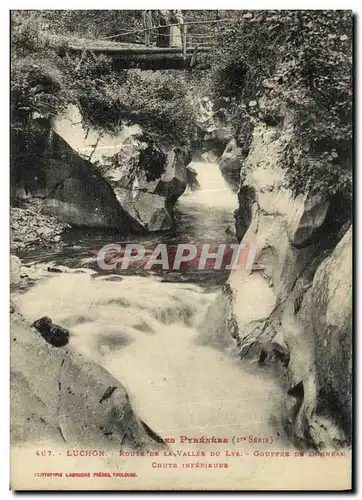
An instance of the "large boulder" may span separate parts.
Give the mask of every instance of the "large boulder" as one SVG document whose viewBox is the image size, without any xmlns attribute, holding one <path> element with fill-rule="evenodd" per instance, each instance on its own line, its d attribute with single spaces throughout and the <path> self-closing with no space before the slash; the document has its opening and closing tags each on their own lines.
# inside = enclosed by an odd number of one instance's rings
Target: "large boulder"
<svg viewBox="0 0 362 500">
<path fill-rule="evenodd" d="M 44 340 L 40 334 L 29 326 L 19 314 L 13 313 L 11 325 L 11 372 L 10 376 L 11 388 L 11 444 L 62 444 L 67 443 L 68 447 L 87 446 L 90 442 L 94 448 L 104 448 L 112 444 L 118 446 L 133 448 L 157 448 L 164 445 L 134 413 L 125 388 L 103 368 L 73 350 L 71 343 L 64 347 L 54 347 Z"/>
<path fill-rule="evenodd" d="M 188 162 L 187 152 L 180 148 L 175 148 L 164 155 L 164 162 L 163 171 L 159 177 L 155 179 L 149 177 L 147 170 L 139 168 L 137 175 L 132 175 L 133 164 L 129 162 L 122 167 L 122 177 L 117 181 L 110 177 L 106 174 L 113 186 L 118 199 L 131 215 L 146 229 L 150 231 L 159 231 L 168 230 L 173 227 L 173 205 L 184 192 L 188 184 L 188 179 L 186 165 Z"/>
<path fill-rule="evenodd" d="M 27 132 L 21 133 L 14 139 L 14 149 L 19 152 L 13 155 L 12 171 L 12 199 L 17 203 L 21 203 L 27 208 L 33 208 L 45 214 L 49 214 L 73 226 L 80 226 L 106 228 L 117 228 L 121 231 L 130 231 L 138 226 L 120 205 L 109 183 L 105 180 L 92 163 L 82 157 L 60 136 L 50 128 L 47 120 L 39 120 L 31 134 Z M 22 143 L 31 145 L 30 153 L 25 147 L 22 153 Z"/>
<path fill-rule="evenodd" d="M 20 283 L 21 265 L 21 261 L 18 257 L 14 255 L 10 255 L 10 285 L 15 286 L 19 284 Z"/>
<path fill-rule="evenodd" d="M 108 134 L 101 134 L 91 129 L 84 129 L 79 111 L 74 106 L 70 106 L 65 114 L 57 117 L 53 122 L 53 128 L 69 140 L 71 145 L 80 153 L 88 156 L 89 161 L 93 162 L 96 169 L 109 184 L 112 188 L 119 203 L 141 228 L 150 231 L 162 231 L 171 229 L 173 225 L 172 207 L 175 202 L 184 192 L 188 183 L 188 177 L 186 166 L 192 160 L 188 149 L 178 147 L 172 148 L 162 147 L 154 142 L 139 125 L 123 124 L 119 133 L 112 136 Z"/>
<path fill-rule="evenodd" d="M 236 145 L 235 139 L 232 139 L 227 145 L 221 157 L 219 165 L 222 174 L 225 180 L 233 191 L 236 192 L 238 191 L 240 180 L 240 171 L 242 162 L 240 149 Z"/>
</svg>

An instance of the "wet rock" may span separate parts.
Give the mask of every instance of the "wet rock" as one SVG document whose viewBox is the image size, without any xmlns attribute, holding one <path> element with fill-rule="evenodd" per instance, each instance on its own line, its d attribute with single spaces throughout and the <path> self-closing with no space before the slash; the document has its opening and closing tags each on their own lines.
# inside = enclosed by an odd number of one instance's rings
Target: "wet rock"
<svg viewBox="0 0 362 500">
<path fill-rule="evenodd" d="M 13 176 L 11 184 L 13 200 L 43 213 L 54 216 L 60 220 L 73 226 L 107 228 L 115 228 L 128 232 L 133 222 L 128 215 L 119 204 L 111 187 L 94 166 L 91 162 L 80 156 L 62 137 L 52 130 L 49 123 L 45 121 L 35 122 L 36 139 L 27 137 L 27 130 L 14 137 L 13 146 L 16 151 L 11 172 Z M 52 228 L 39 226 L 37 233 L 40 238 L 48 238 L 52 233 Z M 22 144 L 35 143 L 32 152 L 23 151 Z M 32 156 L 32 169 L 23 167 L 28 163 L 30 153 Z"/>
<path fill-rule="evenodd" d="M 10 284 L 13 285 L 17 285 L 20 283 L 21 263 L 20 259 L 16 256 L 14 255 L 10 255 Z"/>
<path fill-rule="evenodd" d="M 157 184 L 153 192 L 157 194 L 165 197 L 166 201 L 173 200 L 177 200 L 184 192 L 188 183 L 186 165 L 190 160 L 187 151 L 181 148 L 174 148 L 174 150 L 169 152 L 167 156 L 167 162 L 165 168 L 165 170 Z"/>
<path fill-rule="evenodd" d="M 164 282 L 176 283 L 180 281 L 181 279 L 181 273 L 171 272 L 170 272 L 163 276 L 161 281 Z"/>
<path fill-rule="evenodd" d="M 173 205 L 186 189 L 188 182 L 186 167 L 189 159 L 187 150 L 180 148 L 174 148 L 165 155 L 165 164 L 163 173 L 157 179 L 149 180 L 146 169 L 140 169 L 136 176 L 132 175 L 132 162 L 128 162 L 127 164 L 120 167 L 118 172 L 112 170 L 113 180 L 109 178 L 118 199 L 136 221 L 147 231 L 169 231 L 173 226 Z M 140 154 L 137 150 L 132 155 Z M 139 147 L 136 141 L 135 148 Z M 109 171 L 106 176 L 110 175 Z"/>
<path fill-rule="evenodd" d="M 237 146 L 233 138 L 228 144 L 221 157 L 219 165 L 220 170 L 225 180 L 233 191 L 236 192 L 238 191 L 240 179 L 240 172 L 242 161 L 241 152 Z"/>
<path fill-rule="evenodd" d="M 197 175 L 198 175 L 195 169 L 189 165 L 186 167 L 187 183 L 188 185 L 192 191 L 199 189 L 200 187 L 199 183 L 197 179 Z"/>
<path fill-rule="evenodd" d="M 48 272 L 58 273 L 62 273 L 63 271 L 62 269 L 56 266 L 48 266 L 47 269 Z"/>
<path fill-rule="evenodd" d="M 66 345 L 69 341 L 69 331 L 63 327 L 53 324 L 51 319 L 48 317 L 43 317 L 33 322 L 32 326 L 37 329 L 45 340 L 49 343 L 55 347 L 61 347 Z"/>
<path fill-rule="evenodd" d="M 114 275 L 112 276 L 107 276 L 103 279 L 106 281 L 115 282 L 119 282 L 123 281 L 123 278 L 120 276 Z"/>
<path fill-rule="evenodd" d="M 27 326 L 22 319 L 13 315 L 11 326 L 12 335 L 17 341 L 11 343 L 11 402 L 12 408 L 11 431 L 11 444 L 21 444 L 39 442 L 44 440 L 61 445 L 66 441 L 68 447 L 89 446 L 89 443 L 101 449 L 113 443 L 134 449 L 144 449 L 165 448 L 164 444 L 157 441 L 145 430 L 141 421 L 134 412 L 125 388 L 108 372 L 97 364 L 73 351 L 71 345 L 67 350 L 54 348 L 42 340 L 38 334 Z M 114 391 L 100 403 L 108 389 L 114 387 Z M 41 366 L 41 370 L 33 368 Z"/>
<path fill-rule="evenodd" d="M 145 192 L 140 192 L 134 199 L 126 189 L 121 191 L 116 189 L 117 194 L 122 198 L 124 205 L 128 207 L 129 212 L 133 214 L 137 219 L 145 230 L 153 232 L 164 231 L 170 230 L 173 226 L 173 217 L 168 208 L 164 197 L 153 193 Z"/>
<path fill-rule="evenodd" d="M 279 372 L 289 385 L 289 392 L 286 396 L 286 420 L 292 440 L 299 446 L 332 447 L 348 443 L 350 438 L 351 392 L 351 323 L 352 319 L 351 276 L 351 230 L 344 234 L 340 226 L 345 216 L 338 223 L 330 224 L 336 219 L 326 198 L 312 193 L 296 196 L 286 188 L 284 162 L 286 149 L 294 137 L 293 120 L 286 119 L 282 129 L 265 125 L 255 127 L 250 152 L 243 165 L 243 176 L 238 194 L 239 207 L 236 213 L 236 228 L 239 241 L 255 248 L 259 269 L 249 269 L 244 265 L 231 271 L 228 283 L 228 301 L 222 293 L 206 321 L 209 335 L 219 336 L 228 330 L 230 338 L 235 338 L 240 356 L 251 358 L 260 362 L 272 362 L 277 364 Z M 334 237 L 328 235 L 333 227 Z"/>
</svg>

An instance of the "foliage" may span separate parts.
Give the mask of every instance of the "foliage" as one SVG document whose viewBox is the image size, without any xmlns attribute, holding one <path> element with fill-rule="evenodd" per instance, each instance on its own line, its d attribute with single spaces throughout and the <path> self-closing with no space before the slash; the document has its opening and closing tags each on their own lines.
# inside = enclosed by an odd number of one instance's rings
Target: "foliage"
<svg viewBox="0 0 362 500">
<path fill-rule="evenodd" d="M 70 95 L 65 86 L 63 76 L 57 65 L 57 57 L 52 49 L 50 41 L 43 29 L 41 19 L 35 11 L 24 11 L 11 11 L 11 125 L 13 130 L 37 129 L 33 126 L 34 117 L 47 119 L 62 111 L 70 100 Z"/>
<path fill-rule="evenodd" d="M 142 27 L 141 16 L 142 11 L 134 10 L 99 10 L 94 9 L 90 10 L 52 10 L 28 11 L 34 17 L 38 18 L 45 30 L 55 34 L 62 34 L 72 37 L 75 33 L 78 37 L 97 38 L 111 36 L 124 32 L 132 31 Z M 127 39 L 122 39 L 122 41 L 130 41 Z"/>
<path fill-rule="evenodd" d="M 36 115 L 36 116 L 46 118 L 53 116 L 64 109 L 69 98 L 64 88 L 64 84 L 62 76 L 59 70 L 49 61 L 29 58 L 20 59 L 13 63 L 11 74 L 11 121 L 13 126 L 20 126 Z"/>
<path fill-rule="evenodd" d="M 352 13 L 348 11 L 246 11 L 236 14 L 235 22 L 219 30 L 218 43 L 213 74 L 213 90 L 216 97 L 224 96 L 229 100 L 233 125 L 238 143 L 248 150 L 254 125 L 261 121 L 281 128 L 285 119 L 292 117 L 294 129 L 294 140 L 286 152 L 285 163 L 290 187 L 297 193 L 312 189 L 330 194 L 338 192 L 351 193 L 352 90 Z"/>
<path fill-rule="evenodd" d="M 39 165 L 39 159 L 45 150 L 50 126 L 50 118 L 65 109 L 70 97 L 64 85 L 62 76 L 59 71 L 50 61 L 28 57 L 22 59 L 18 59 L 12 64 L 11 79 L 11 171 L 13 180 L 26 179 L 35 164 Z"/>
<path fill-rule="evenodd" d="M 79 35 L 94 38 L 113 36 L 122 33 L 134 32 L 139 29 L 143 29 L 142 18 L 142 10 L 60 10 L 56 11 L 50 10 L 44 10 L 41 15 L 49 30 L 55 33 L 66 33 L 70 35 L 75 32 Z M 184 10 L 183 14 L 185 21 L 205 21 L 217 19 L 217 15 L 215 10 Z M 143 34 L 136 33 L 132 33 L 126 37 L 120 37 L 118 41 L 127 42 L 136 42 L 143 41 Z M 200 24 L 202 25 L 190 25 L 189 29 L 191 33 L 203 33 L 210 29 L 208 25 Z M 157 10 L 151 10 L 154 24 L 157 24 Z"/>
<path fill-rule="evenodd" d="M 116 132 L 124 122 L 137 123 L 144 127 L 148 134 L 161 144 L 168 145 L 181 145 L 187 143 L 192 132 L 195 120 L 195 112 L 191 101 L 188 95 L 188 88 L 178 76 L 180 72 L 159 72 L 132 70 L 117 72 L 113 70 L 111 59 L 101 55 L 96 57 L 91 55 L 83 60 L 78 70 L 75 69 L 75 62 L 68 60 L 68 64 L 63 66 L 63 71 L 67 76 L 68 87 L 71 88 L 74 100 L 79 106 L 86 124 L 99 129 L 112 133 Z"/>
<path fill-rule="evenodd" d="M 39 17 L 30 11 L 13 11 L 11 17 L 11 44 L 12 56 L 16 58 L 21 58 L 36 53 L 45 53 L 49 46 L 49 40 L 43 30 Z"/>
<path fill-rule="evenodd" d="M 79 24 L 79 32 L 100 28 L 100 17 L 102 13 L 102 24 L 109 24 L 113 15 L 115 25 L 124 27 L 136 24 L 141 11 L 40 11 L 40 14 L 35 11 L 13 11 L 12 16 L 13 29 L 12 36 L 12 71 L 11 94 L 13 124 L 21 120 L 29 124 L 35 111 L 39 115 L 49 117 L 58 113 L 69 103 L 77 104 L 80 108 L 86 125 L 111 133 L 116 133 L 124 122 L 139 123 L 153 139 L 163 145 L 182 145 L 188 142 L 193 130 L 195 119 L 195 112 L 180 72 L 162 72 L 120 71 L 114 68 L 112 58 L 102 55 L 96 55 L 86 51 L 82 56 L 55 52 L 50 43 L 46 44 L 42 42 L 42 27 L 56 29 L 63 33 Z M 28 50 L 23 44 L 28 43 Z"/>
<path fill-rule="evenodd" d="M 142 17 L 142 10 L 101 10 L 93 9 L 91 10 L 47 10 L 35 11 L 37 10 L 21 11 L 20 17 L 25 17 L 30 18 L 34 21 L 40 23 L 45 30 L 55 34 L 62 34 L 72 37 L 75 33 L 78 37 L 95 38 L 99 38 L 113 36 L 123 33 L 131 33 L 127 36 L 116 37 L 115 40 L 125 42 L 138 42 L 143 41 L 143 34 L 133 32 L 143 28 Z M 215 10 L 185 10 L 183 14 L 185 21 L 204 21 L 217 19 L 217 15 Z M 190 25 L 189 29 L 190 33 L 203 33 L 208 31 L 209 25 L 199 24 L 201 25 Z M 155 24 L 157 24 L 157 10 L 152 10 L 152 14 Z M 13 17 L 19 16 L 19 11 L 13 11 Z"/>
</svg>

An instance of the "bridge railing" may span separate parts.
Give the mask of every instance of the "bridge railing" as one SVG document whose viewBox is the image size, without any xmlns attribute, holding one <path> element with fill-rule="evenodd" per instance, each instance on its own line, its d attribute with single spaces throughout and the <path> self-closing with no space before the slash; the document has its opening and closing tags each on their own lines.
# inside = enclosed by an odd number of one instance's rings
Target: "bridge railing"
<svg viewBox="0 0 362 500">
<path fill-rule="evenodd" d="M 216 30 L 220 25 L 220 23 L 234 23 L 236 19 L 214 19 L 216 20 L 200 21 L 190 21 L 178 24 L 174 23 L 170 24 L 153 26 L 150 28 L 141 28 L 105 37 L 98 39 L 103 41 L 111 40 L 121 42 L 126 38 L 128 44 L 131 35 L 141 36 L 148 32 L 154 37 L 161 35 L 160 30 L 162 30 L 162 37 L 169 40 L 171 39 L 170 28 L 174 26 L 179 26 L 181 33 L 181 46 L 178 47 L 183 54 L 184 58 L 186 57 L 188 49 L 191 50 L 201 46 L 202 47 L 213 47 L 216 39 Z M 207 31 L 203 33 L 194 32 L 193 28 L 201 25 L 207 26 Z M 141 43 L 137 40 L 137 45 Z M 169 43 L 168 47 L 171 47 Z"/>
</svg>

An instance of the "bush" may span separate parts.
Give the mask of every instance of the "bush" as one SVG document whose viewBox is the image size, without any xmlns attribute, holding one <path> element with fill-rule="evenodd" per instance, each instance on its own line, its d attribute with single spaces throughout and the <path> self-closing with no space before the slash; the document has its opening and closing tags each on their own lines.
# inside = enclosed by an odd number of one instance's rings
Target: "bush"
<svg viewBox="0 0 362 500">
<path fill-rule="evenodd" d="M 188 90 L 176 73 L 158 72 L 130 71 L 125 84 L 121 87 L 119 92 L 120 106 L 125 118 L 145 126 L 161 143 L 167 143 L 173 145 L 180 145 L 188 142 L 195 123 L 195 111 L 191 100 L 188 95 Z"/>
<path fill-rule="evenodd" d="M 18 14 L 16 11 L 11 14 L 11 28 L 12 32 L 11 39 L 11 46 L 12 54 L 15 58 L 22 57 L 32 54 L 46 51 L 49 45 L 49 40 L 42 29 L 40 19 L 38 16 L 30 11 L 24 11 Z"/>
<path fill-rule="evenodd" d="M 220 29 L 214 70 L 213 89 L 215 95 L 229 98 L 232 114 L 232 122 L 238 144 L 247 150 L 250 144 L 253 125 L 263 122 L 273 125 L 282 124 L 286 117 L 292 117 L 295 131 L 295 139 L 286 152 L 285 163 L 289 185 L 296 194 L 311 189 L 333 194 L 339 191 L 351 196 L 352 87 L 352 13 L 348 11 L 256 11 L 248 13 L 239 13 L 234 23 Z"/>
<path fill-rule="evenodd" d="M 188 142 L 195 125 L 195 111 L 188 93 L 187 87 L 179 76 L 179 72 L 157 72 L 132 70 L 117 72 L 113 70 L 111 60 L 104 56 L 89 56 L 82 63 L 79 71 L 75 71 L 74 61 L 66 70 L 68 85 L 72 90 L 74 100 L 80 107 L 85 124 L 110 133 L 114 133 L 118 131 L 123 122 L 137 123 L 144 127 L 145 131 L 157 142 L 164 145 L 181 145 Z"/>
<path fill-rule="evenodd" d="M 28 122 L 32 118 L 35 112 L 39 116 L 46 118 L 53 116 L 63 110 L 69 100 L 69 96 L 64 88 L 63 79 L 61 74 L 57 68 L 49 61 L 40 61 L 28 58 L 26 59 L 20 59 L 12 65 L 11 78 L 11 122 L 13 126 L 19 126 Z"/>
<path fill-rule="evenodd" d="M 57 34 L 61 33 L 71 36 L 85 37 L 90 39 L 111 36 L 124 32 L 132 31 L 142 27 L 141 15 L 141 11 L 137 10 L 98 10 L 93 9 L 89 10 L 44 10 L 40 12 L 43 20 L 46 24 L 49 31 Z M 133 35 L 132 37 L 121 38 L 121 41 L 136 41 L 137 36 Z"/>
</svg>

